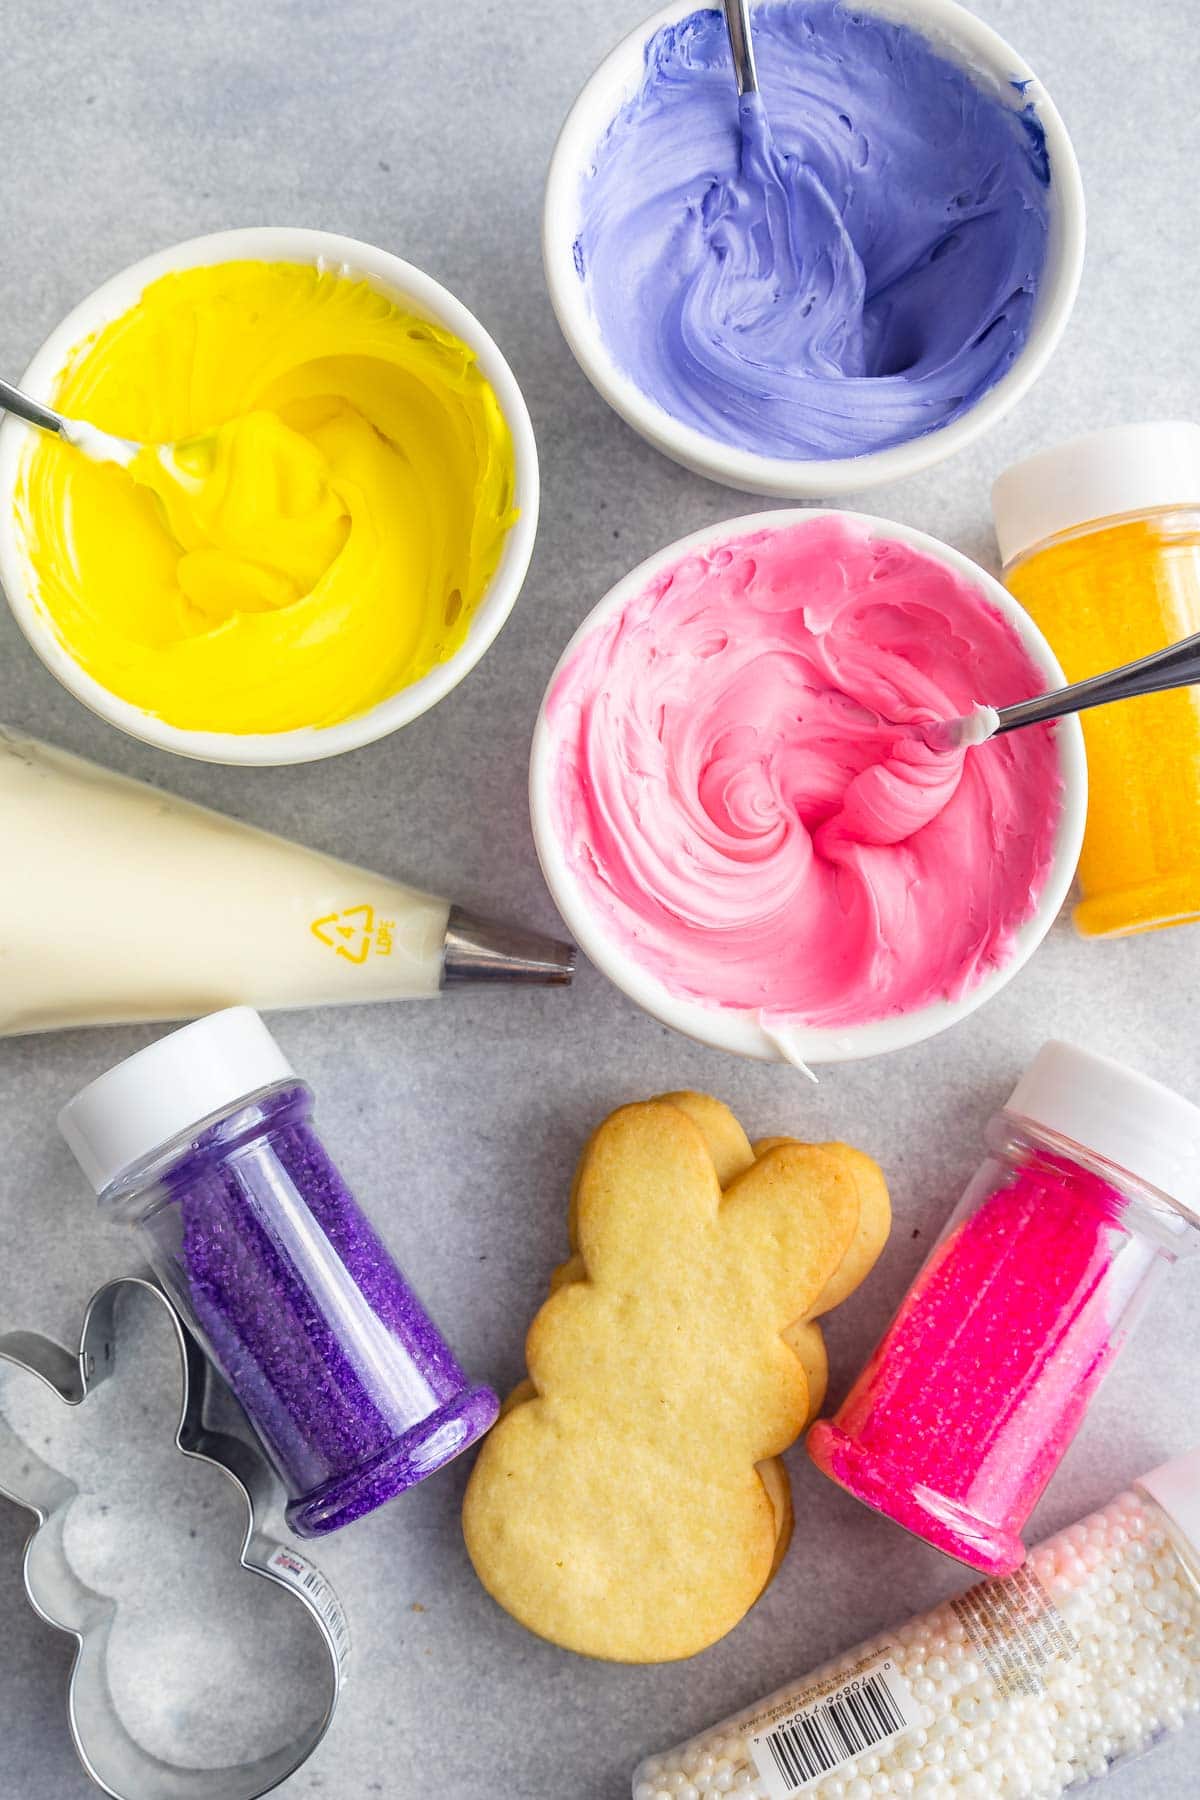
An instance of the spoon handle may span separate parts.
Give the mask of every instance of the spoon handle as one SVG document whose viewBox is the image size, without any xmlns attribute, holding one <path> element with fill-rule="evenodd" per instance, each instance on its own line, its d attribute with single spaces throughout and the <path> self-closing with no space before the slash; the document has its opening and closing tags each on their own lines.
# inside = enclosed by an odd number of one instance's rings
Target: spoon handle
<svg viewBox="0 0 1200 1800">
<path fill-rule="evenodd" d="M 7 382 L 0 380 L 0 409 L 6 410 L 39 427 L 57 433 L 62 433 L 64 421 L 60 415 Z"/>
<path fill-rule="evenodd" d="M 751 33 L 749 0 L 724 0 L 724 9 L 730 43 L 737 86 L 738 95 L 758 92 L 758 79 Z"/>
<path fill-rule="evenodd" d="M 1029 724 L 1042 722 L 1110 702 L 1200 683 L 1200 633 L 1196 633 L 1142 658 L 1074 684 L 1001 709 L 995 729 L 996 735 Z"/>
</svg>

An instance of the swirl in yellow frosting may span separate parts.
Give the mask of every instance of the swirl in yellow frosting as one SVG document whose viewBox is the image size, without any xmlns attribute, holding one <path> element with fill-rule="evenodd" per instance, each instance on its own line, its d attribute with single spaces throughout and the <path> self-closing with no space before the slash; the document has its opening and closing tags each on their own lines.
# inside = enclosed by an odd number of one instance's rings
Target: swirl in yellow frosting
<svg viewBox="0 0 1200 1800">
<path fill-rule="evenodd" d="M 41 606 L 73 659 L 109 691 L 178 728 L 245 734 L 329 725 L 361 713 L 419 678 L 458 649 L 498 562 L 513 514 L 514 452 L 507 422 L 469 347 L 359 279 L 306 264 L 239 262 L 182 270 L 153 282 L 131 310 L 78 347 L 57 385 L 55 401 L 64 412 L 148 445 L 128 468 L 93 462 L 57 438 L 39 438 L 24 464 L 18 502 Z"/>
</svg>

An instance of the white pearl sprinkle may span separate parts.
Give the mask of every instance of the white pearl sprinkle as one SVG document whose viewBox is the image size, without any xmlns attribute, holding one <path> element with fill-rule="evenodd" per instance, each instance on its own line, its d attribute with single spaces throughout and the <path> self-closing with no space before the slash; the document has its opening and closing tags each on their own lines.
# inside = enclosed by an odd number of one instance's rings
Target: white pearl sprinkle
<svg viewBox="0 0 1200 1800">
<path fill-rule="evenodd" d="M 1131 1493 L 1032 1552 L 1028 1567 L 1047 1587 L 1078 1650 L 1066 1660 L 1053 1660 L 1041 1671 L 1041 1692 L 1011 1695 L 1001 1692 L 950 1603 L 828 1664 L 809 1680 L 843 1677 L 870 1656 L 893 1654 L 924 1721 L 921 1726 L 831 1769 L 813 1790 L 814 1800 L 878 1800 L 893 1795 L 915 1800 L 1057 1800 L 1069 1789 L 1106 1773 L 1112 1762 L 1148 1748 L 1159 1734 L 1180 1729 L 1200 1708 L 1200 1593 L 1163 1528 L 1160 1515 L 1141 1494 Z M 634 1777 L 633 1800 L 767 1800 L 768 1790 L 756 1767 L 744 1733 L 765 1728 L 755 1708 L 642 1765 Z"/>
</svg>

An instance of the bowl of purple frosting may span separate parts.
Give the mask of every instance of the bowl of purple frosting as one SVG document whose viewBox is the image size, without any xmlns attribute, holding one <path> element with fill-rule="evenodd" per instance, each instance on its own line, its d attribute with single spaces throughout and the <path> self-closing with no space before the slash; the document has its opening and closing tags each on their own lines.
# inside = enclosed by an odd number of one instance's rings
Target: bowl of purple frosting
<svg viewBox="0 0 1200 1800">
<path fill-rule="evenodd" d="M 597 391 L 644 437 L 688 468 L 733 487 L 795 499 L 853 492 L 924 469 L 963 448 L 1018 402 L 1044 367 L 1063 333 L 1077 292 L 1084 248 L 1084 203 L 1078 165 L 1061 117 L 1030 68 L 998 35 L 951 0 L 877 0 L 853 7 L 836 0 L 761 0 L 752 13 L 761 92 L 738 98 L 722 12 L 676 0 L 624 40 L 598 68 L 569 113 L 553 155 L 544 204 L 543 249 L 550 294 L 567 341 Z"/>
</svg>

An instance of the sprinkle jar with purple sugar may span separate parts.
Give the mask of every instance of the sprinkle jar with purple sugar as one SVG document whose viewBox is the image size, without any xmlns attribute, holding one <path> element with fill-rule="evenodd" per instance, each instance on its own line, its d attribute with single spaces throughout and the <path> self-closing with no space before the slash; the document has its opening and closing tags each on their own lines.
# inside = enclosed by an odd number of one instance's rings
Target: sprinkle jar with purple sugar
<svg viewBox="0 0 1200 1800">
<path fill-rule="evenodd" d="M 287 1488 L 289 1526 L 306 1537 L 332 1532 L 384 1503 L 452 1460 L 490 1428 L 499 1410 L 495 1394 L 467 1377 L 357 1203 L 313 1128 L 311 1091 L 296 1076 L 260 1018 L 250 1008 L 234 1007 L 187 1025 L 108 1071 L 77 1095 L 60 1113 L 59 1125 L 105 1208 L 139 1227 L 154 1271 L 238 1398 Z"/>
</svg>

